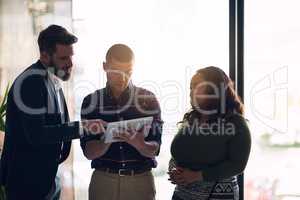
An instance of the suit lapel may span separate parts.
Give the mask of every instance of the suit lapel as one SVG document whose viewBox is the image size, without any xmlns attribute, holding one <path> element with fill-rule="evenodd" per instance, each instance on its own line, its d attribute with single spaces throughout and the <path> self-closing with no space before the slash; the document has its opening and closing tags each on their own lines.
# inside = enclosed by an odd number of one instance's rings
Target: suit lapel
<svg viewBox="0 0 300 200">
<path fill-rule="evenodd" d="M 64 123 L 68 123 L 70 121 L 69 118 L 68 110 L 64 96 L 62 89 L 59 90 L 59 91 L 61 99 L 62 110 L 63 108 L 64 112 L 62 114 L 63 121 Z M 72 143 L 70 142 L 63 142 L 63 144 L 61 152 L 60 162 L 62 162 L 67 159 L 70 152 L 71 146 Z"/>
<path fill-rule="evenodd" d="M 63 112 L 62 114 L 60 111 L 58 101 L 59 100 L 56 92 L 55 89 L 54 83 L 48 78 L 50 78 L 47 70 L 44 66 L 40 61 L 38 61 L 35 66 L 38 70 L 45 70 L 45 76 L 44 80 L 48 91 L 48 112 L 49 114 L 54 113 L 61 113 L 61 118 L 60 116 L 61 123 L 64 123 L 69 122 L 69 118 L 67 106 L 65 100 L 62 89 L 59 90 L 60 95 L 61 99 L 60 99 Z M 71 142 L 63 142 L 60 150 L 60 154 L 59 163 L 60 163 L 67 159 L 68 156 L 70 152 L 71 146 Z"/>
<path fill-rule="evenodd" d="M 66 103 L 62 89 L 59 90 L 60 98 L 61 98 L 60 100 L 63 112 L 62 114 L 62 118 L 63 122 L 69 122 L 69 116 L 67 107 Z"/>
<path fill-rule="evenodd" d="M 44 78 L 44 80 L 47 90 L 47 95 L 48 93 L 47 99 L 48 113 L 50 114 L 59 113 L 59 108 L 58 103 L 57 99 L 58 101 L 57 95 L 55 91 L 54 85 L 50 79 L 48 70 L 45 67 L 41 62 L 39 59 L 34 65 L 34 68 L 40 71 Z M 40 73 L 39 71 L 38 73 Z"/>
<path fill-rule="evenodd" d="M 45 82 L 48 92 L 48 109 L 49 113 L 60 113 L 59 109 L 58 100 L 57 94 L 56 94 L 54 86 L 51 80 L 50 81 L 48 77 L 45 81 L 46 83 Z"/>
</svg>

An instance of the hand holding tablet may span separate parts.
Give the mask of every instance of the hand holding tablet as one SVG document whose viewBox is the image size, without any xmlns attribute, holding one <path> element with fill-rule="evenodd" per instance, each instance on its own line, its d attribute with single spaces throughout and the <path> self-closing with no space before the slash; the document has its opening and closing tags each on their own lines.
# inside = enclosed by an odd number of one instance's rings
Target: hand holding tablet
<svg viewBox="0 0 300 200">
<path fill-rule="evenodd" d="M 121 133 L 124 137 L 124 134 L 128 136 L 129 137 L 134 137 L 136 133 L 137 134 L 141 134 L 145 135 L 142 137 L 147 137 L 149 133 L 153 119 L 153 117 L 143 117 L 145 118 L 140 118 L 122 121 L 108 123 L 107 126 L 106 130 L 104 134 L 104 142 L 107 143 L 118 142 L 123 141 L 120 136 Z"/>
</svg>

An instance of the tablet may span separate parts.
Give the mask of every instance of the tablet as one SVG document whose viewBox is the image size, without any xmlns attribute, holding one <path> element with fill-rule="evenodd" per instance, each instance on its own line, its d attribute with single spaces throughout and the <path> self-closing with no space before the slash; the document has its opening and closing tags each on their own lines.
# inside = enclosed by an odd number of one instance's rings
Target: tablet
<svg viewBox="0 0 300 200">
<path fill-rule="evenodd" d="M 153 119 L 153 117 L 142 117 L 144 118 L 139 118 L 128 120 L 121 121 L 108 123 L 107 126 L 106 130 L 104 134 L 104 142 L 106 143 L 119 142 L 122 141 L 113 137 L 118 136 L 118 134 L 123 132 L 132 130 L 136 132 L 144 128 L 144 137 L 147 137 L 149 133 Z"/>
</svg>

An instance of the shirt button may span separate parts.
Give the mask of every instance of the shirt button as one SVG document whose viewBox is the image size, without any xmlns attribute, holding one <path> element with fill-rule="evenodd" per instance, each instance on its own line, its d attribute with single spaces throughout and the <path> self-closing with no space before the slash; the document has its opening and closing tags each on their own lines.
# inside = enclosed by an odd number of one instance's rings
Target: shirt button
<svg viewBox="0 0 300 200">
<path fill-rule="evenodd" d="M 124 149 L 122 148 L 124 147 L 120 146 L 120 150 Z"/>
<path fill-rule="evenodd" d="M 124 168 L 126 164 L 124 163 L 122 165 Z"/>
</svg>

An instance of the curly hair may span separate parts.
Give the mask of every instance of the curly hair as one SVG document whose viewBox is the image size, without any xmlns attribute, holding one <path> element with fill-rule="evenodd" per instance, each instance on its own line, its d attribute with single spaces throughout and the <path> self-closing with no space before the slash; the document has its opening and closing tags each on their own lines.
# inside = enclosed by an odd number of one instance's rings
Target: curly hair
<svg viewBox="0 0 300 200">
<path fill-rule="evenodd" d="M 196 84 L 201 84 L 204 82 L 209 83 L 214 86 L 214 89 L 217 89 L 219 93 L 219 97 L 214 100 L 205 101 L 204 105 L 198 105 L 199 107 L 203 106 L 208 108 L 217 110 L 217 113 L 212 114 L 207 117 L 211 119 L 229 114 L 237 113 L 244 116 L 244 106 L 240 98 L 234 88 L 234 85 L 231 79 L 227 76 L 225 72 L 219 68 L 213 66 L 209 66 L 198 70 L 192 78 L 191 83 L 191 87 Z M 193 123 L 195 119 L 201 119 L 203 113 L 199 112 L 199 111 L 192 102 L 192 106 L 191 110 L 186 113 L 185 114 L 181 122 L 188 122 L 189 124 Z M 211 88 L 207 88 L 206 93 L 208 95 L 214 94 L 216 91 Z"/>
</svg>

